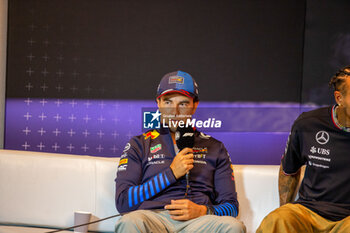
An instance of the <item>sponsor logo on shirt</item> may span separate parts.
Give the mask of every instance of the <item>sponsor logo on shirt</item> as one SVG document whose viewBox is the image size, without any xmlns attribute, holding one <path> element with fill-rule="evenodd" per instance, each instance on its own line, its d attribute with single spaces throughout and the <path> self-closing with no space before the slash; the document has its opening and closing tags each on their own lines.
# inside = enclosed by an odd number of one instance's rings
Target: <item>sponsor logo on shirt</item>
<svg viewBox="0 0 350 233">
<path fill-rule="evenodd" d="M 149 138 L 153 139 L 157 138 L 160 134 L 155 130 L 145 133 L 143 133 L 144 139 L 147 140 Z"/>
<path fill-rule="evenodd" d="M 331 168 L 327 165 L 325 165 L 317 163 L 311 161 L 307 162 L 309 163 L 309 167 L 310 166 L 321 168 L 328 169 Z"/>
<path fill-rule="evenodd" d="M 128 163 L 128 159 L 126 158 L 122 159 L 121 159 L 119 163 L 119 166 L 125 164 L 126 164 Z"/>
<path fill-rule="evenodd" d="M 129 150 L 131 146 L 130 143 L 127 143 L 123 151 L 124 152 L 128 151 Z"/>
<path fill-rule="evenodd" d="M 332 158 L 326 157 L 330 155 L 330 149 L 321 148 L 313 146 L 310 149 L 311 154 L 308 155 L 308 160 L 309 158 L 308 165 L 310 166 L 327 169 L 330 168 L 331 159 Z"/>
<path fill-rule="evenodd" d="M 322 145 L 327 144 L 330 138 L 329 133 L 325 131 L 319 131 L 318 133 L 317 131 L 315 138 L 318 143 Z"/>
<path fill-rule="evenodd" d="M 150 157 L 148 157 L 148 164 L 147 162 L 146 166 L 151 165 L 156 165 L 163 164 L 165 163 L 164 158 L 165 160 L 165 155 L 163 154 L 154 154 Z"/>
<path fill-rule="evenodd" d="M 206 157 L 207 152 L 208 154 L 208 150 L 205 146 L 205 148 L 201 148 L 195 147 L 193 148 L 194 158 L 194 163 L 202 164 L 206 165 L 208 163 L 205 161 Z"/>
<path fill-rule="evenodd" d="M 146 166 L 149 165 L 158 165 L 163 164 L 166 162 L 163 160 L 154 160 L 156 161 L 152 161 L 148 162 Z"/>
<path fill-rule="evenodd" d="M 118 172 L 121 171 L 125 171 L 127 167 L 127 165 L 122 165 L 118 167 Z"/>
<path fill-rule="evenodd" d="M 165 157 L 165 155 L 163 154 L 155 154 L 150 157 L 148 157 L 148 161 L 151 161 L 155 159 L 164 159 Z"/>
<path fill-rule="evenodd" d="M 234 180 L 234 169 L 232 163 L 230 166 L 232 170 L 231 177 L 232 180 Z"/>
<path fill-rule="evenodd" d="M 315 153 L 317 152 L 316 147 L 312 146 L 310 150 L 310 152 L 314 154 Z"/>
<path fill-rule="evenodd" d="M 118 172 L 121 171 L 125 171 L 128 165 L 127 166 L 128 160 L 127 158 L 123 158 L 125 159 L 120 159 L 118 167 Z"/>
<path fill-rule="evenodd" d="M 314 154 L 316 153 L 322 155 L 330 155 L 330 149 L 318 148 L 317 148 L 313 146 L 312 146 L 310 150 L 310 152 Z"/>
<path fill-rule="evenodd" d="M 202 132 L 201 132 L 199 136 L 203 139 L 208 139 L 212 136 L 207 135 Z"/>
<path fill-rule="evenodd" d="M 162 149 L 162 145 L 160 144 L 159 144 L 155 145 L 155 146 L 150 148 L 150 152 L 153 153 L 155 153 Z"/>
<path fill-rule="evenodd" d="M 205 159 L 206 158 L 206 154 L 194 154 L 194 158 L 197 159 Z"/>
<path fill-rule="evenodd" d="M 193 153 L 199 154 L 200 153 L 208 153 L 208 151 L 206 147 L 204 148 L 200 148 L 194 147 L 193 149 Z"/>
</svg>

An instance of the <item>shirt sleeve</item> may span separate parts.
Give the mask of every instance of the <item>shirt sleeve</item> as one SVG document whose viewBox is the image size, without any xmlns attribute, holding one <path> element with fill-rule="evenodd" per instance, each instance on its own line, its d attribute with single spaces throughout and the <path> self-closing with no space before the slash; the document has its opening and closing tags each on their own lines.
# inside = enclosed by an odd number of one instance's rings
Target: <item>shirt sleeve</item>
<svg viewBox="0 0 350 233">
<path fill-rule="evenodd" d="M 301 151 L 301 146 L 300 142 L 301 134 L 300 130 L 298 128 L 297 124 L 299 117 L 294 123 L 291 131 L 288 138 L 287 143 L 284 154 L 281 161 L 284 173 L 287 175 L 292 175 L 296 173 L 306 162 L 305 158 L 303 158 Z"/>
<path fill-rule="evenodd" d="M 135 210 L 145 201 L 151 199 L 158 194 L 171 185 L 176 182 L 176 180 L 170 168 L 167 168 L 156 175 L 148 179 L 142 183 L 143 177 L 142 158 L 143 152 L 142 147 L 138 139 L 134 137 L 127 144 L 121 156 L 115 181 L 116 186 L 115 201 L 117 210 L 121 213 L 123 213 Z"/>
<path fill-rule="evenodd" d="M 220 216 L 231 216 L 235 217 L 238 215 L 239 205 L 237 198 L 237 195 L 235 185 L 234 175 L 233 168 L 230 157 L 226 149 L 221 142 L 217 152 L 218 156 L 216 169 L 214 175 L 214 179 L 215 197 L 214 205 L 207 206 L 212 210 L 213 214 Z"/>
</svg>

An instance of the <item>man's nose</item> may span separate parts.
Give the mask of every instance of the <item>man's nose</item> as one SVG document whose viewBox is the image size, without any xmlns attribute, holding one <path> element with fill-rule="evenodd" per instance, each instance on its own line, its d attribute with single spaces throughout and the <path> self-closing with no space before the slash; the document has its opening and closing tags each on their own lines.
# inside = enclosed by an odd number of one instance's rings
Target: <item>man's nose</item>
<svg viewBox="0 0 350 233">
<path fill-rule="evenodd" d="M 175 110 L 175 114 L 176 116 L 180 115 L 180 106 L 178 105 L 176 105 Z"/>
<path fill-rule="evenodd" d="M 180 114 L 180 109 L 178 105 L 173 105 L 169 110 L 170 113 L 171 111 L 171 114 L 176 116 Z"/>
</svg>

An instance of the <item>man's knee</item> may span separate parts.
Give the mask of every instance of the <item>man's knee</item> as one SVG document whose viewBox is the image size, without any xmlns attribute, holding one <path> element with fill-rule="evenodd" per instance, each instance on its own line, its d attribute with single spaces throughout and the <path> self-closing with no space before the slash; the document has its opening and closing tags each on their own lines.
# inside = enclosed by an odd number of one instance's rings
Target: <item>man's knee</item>
<svg viewBox="0 0 350 233">
<path fill-rule="evenodd" d="M 336 224 L 332 230 L 332 232 L 337 232 L 341 233 L 350 232 L 350 216 L 349 216 L 344 219 L 340 221 Z"/>
<path fill-rule="evenodd" d="M 145 223 L 144 219 L 145 213 L 144 213 L 141 211 L 134 211 L 122 216 L 117 222 L 115 226 L 115 232 L 143 232 L 145 229 L 144 223 Z"/>
<path fill-rule="evenodd" d="M 140 221 L 143 221 L 141 220 L 147 216 L 148 215 L 144 212 L 146 211 L 140 210 L 136 210 L 138 211 L 134 211 L 124 215 L 119 219 L 119 221 L 124 222 L 131 222 L 136 223 Z"/>
<path fill-rule="evenodd" d="M 279 232 L 283 229 L 285 230 L 289 230 L 294 227 L 296 227 L 300 224 L 300 220 L 295 213 L 291 209 L 286 206 L 282 206 L 268 214 L 262 221 L 257 231 L 257 233 L 273 232 Z"/>
<path fill-rule="evenodd" d="M 136 210 L 125 215 L 116 223 L 115 230 L 116 233 L 122 233 L 126 232 L 130 233 L 159 232 L 168 232 L 168 228 L 170 228 L 169 224 L 164 220 L 160 214 L 151 210 Z"/>
<path fill-rule="evenodd" d="M 217 222 L 221 229 L 220 228 L 219 232 L 232 233 L 244 233 L 246 232 L 246 228 L 244 224 L 240 221 L 235 218 L 228 216 L 222 216 L 218 218 Z"/>
</svg>

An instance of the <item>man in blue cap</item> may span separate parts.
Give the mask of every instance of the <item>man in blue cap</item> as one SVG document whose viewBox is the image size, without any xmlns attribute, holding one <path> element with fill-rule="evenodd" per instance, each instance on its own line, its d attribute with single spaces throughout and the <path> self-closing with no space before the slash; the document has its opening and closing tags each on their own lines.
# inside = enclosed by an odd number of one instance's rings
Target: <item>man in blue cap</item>
<svg viewBox="0 0 350 233">
<path fill-rule="evenodd" d="M 234 178 L 231 161 L 226 149 L 221 142 L 196 130 L 186 134 L 193 137 L 193 147 L 180 150 L 176 143 L 176 132 L 179 122 L 189 120 L 196 110 L 199 102 L 198 95 L 198 86 L 190 74 L 180 71 L 165 74 L 158 87 L 156 100 L 161 116 L 161 127 L 132 138 L 124 149 L 118 168 L 116 183 L 116 206 L 119 212 L 125 214 L 116 224 L 115 232 L 229 232 L 236 233 L 245 231 L 244 224 L 235 218 L 238 214 L 238 204 Z"/>
</svg>

